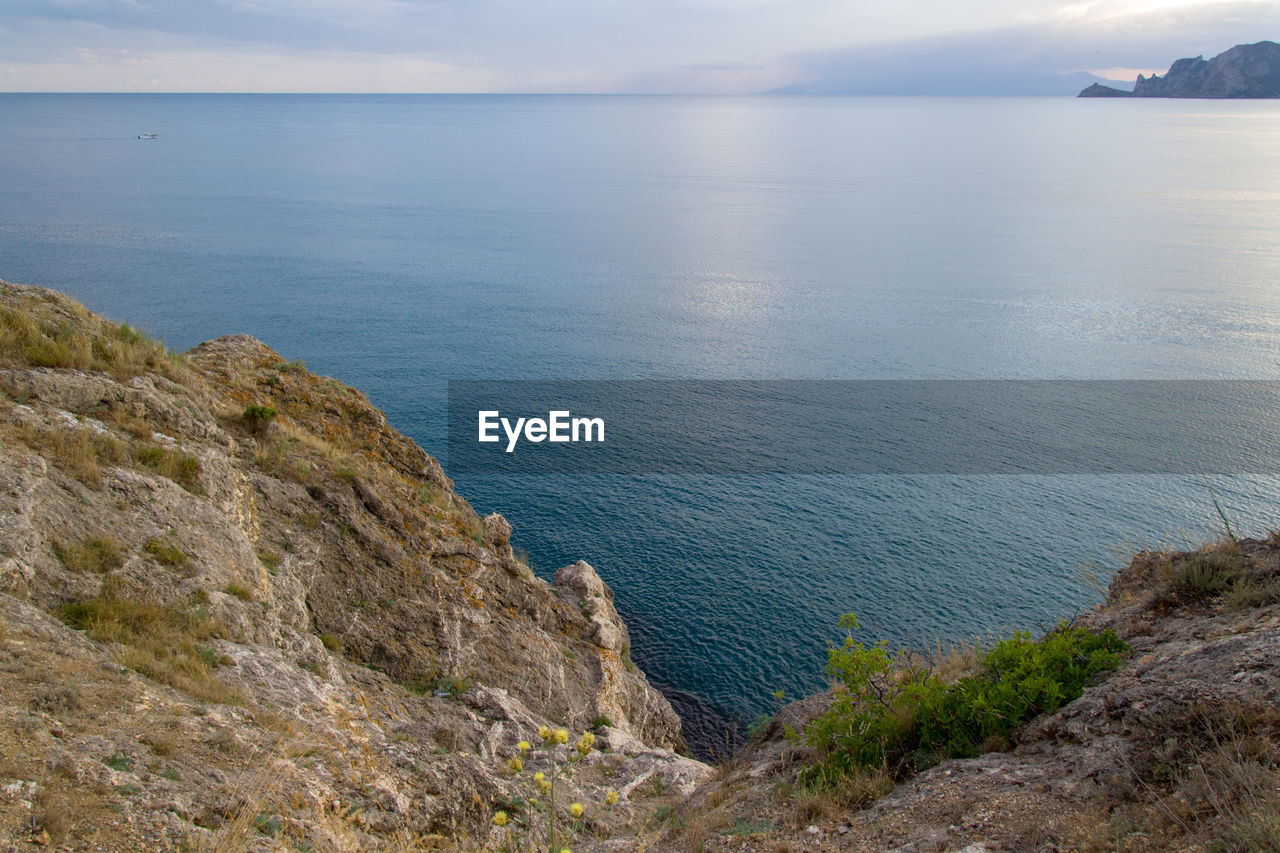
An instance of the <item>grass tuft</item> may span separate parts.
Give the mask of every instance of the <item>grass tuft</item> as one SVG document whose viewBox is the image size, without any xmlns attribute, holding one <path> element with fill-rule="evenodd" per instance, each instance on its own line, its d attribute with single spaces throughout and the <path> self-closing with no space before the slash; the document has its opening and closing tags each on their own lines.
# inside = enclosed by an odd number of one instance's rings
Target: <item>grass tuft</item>
<svg viewBox="0 0 1280 853">
<path fill-rule="evenodd" d="M 246 602 L 254 600 L 254 598 L 252 590 L 241 584 L 234 582 L 230 582 L 223 589 L 224 592 Z"/>
<path fill-rule="evenodd" d="M 186 564 L 188 557 L 186 553 L 179 548 L 162 540 L 155 538 L 151 538 L 143 545 L 143 550 L 152 557 L 161 565 L 171 568 L 181 567 Z"/>
<path fill-rule="evenodd" d="M 205 491 L 200 479 L 202 466 L 198 458 L 177 451 L 151 444 L 145 444 L 135 447 L 133 457 L 138 465 L 172 480 L 192 494 L 203 495 Z"/>
<path fill-rule="evenodd" d="M 78 544 L 65 544 L 56 539 L 51 541 L 52 548 L 59 561 L 67 568 L 76 572 L 88 572 L 105 574 L 121 567 L 124 561 L 124 552 L 121 546 L 110 538 L 95 538 Z"/>
<path fill-rule="evenodd" d="M 41 428 L 24 425 L 16 430 L 18 439 L 50 461 L 57 468 L 92 489 L 97 490 L 102 489 L 102 466 L 121 464 L 127 456 L 124 446 L 119 440 L 107 435 L 99 435 L 87 428 L 68 430 Z"/>
<path fill-rule="evenodd" d="M 137 332 L 125 324 L 118 325 L 93 315 L 81 305 L 59 294 L 44 298 L 15 291 L 6 291 L 8 305 L 0 308 L 0 363 L 28 367 L 103 371 L 123 380 L 148 372 L 156 372 L 181 383 L 187 378 L 186 368 L 179 359 L 169 355 L 163 344 Z"/>
<path fill-rule="evenodd" d="M 220 627 L 207 617 L 199 605 L 180 607 L 129 600 L 108 592 L 99 596 L 76 601 L 59 608 L 56 615 L 70 627 L 85 631 L 90 638 L 106 644 L 119 644 L 114 656 L 120 664 L 157 681 L 179 689 L 200 700 L 219 703 L 242 704 L 242 699 L 216 677 L 201 651 L 200 642 L 220 636 Z"/>
</svg>

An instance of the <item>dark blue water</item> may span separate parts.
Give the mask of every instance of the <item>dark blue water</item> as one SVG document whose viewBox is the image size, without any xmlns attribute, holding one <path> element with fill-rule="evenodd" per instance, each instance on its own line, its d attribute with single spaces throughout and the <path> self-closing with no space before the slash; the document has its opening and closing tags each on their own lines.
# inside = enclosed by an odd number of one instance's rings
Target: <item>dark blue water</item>
<svg viewBox="0 0 1280 853">
<path fill-rule="evenodd" d="M 178 349 L 224 333 L 246 332 L 366 391 L 400 429 L 442 455 L 447 378 L 1276 378 L 1280 371 L 1280 105 L 1263 102 L 1107 102 L 1060 99 L 0 95 L 0 278 L 61 288 L 111 316 L 139 323 Z M 822 686 L 823 649 L 841 612 L 857 610 L 868 635 L 921 645 L 1049 624 L 1098 598 L 1078 567 L 1097 563 L 1104 579 L 1136 544 L 1197 542 L 1220 527 L 1204 482 L 1195 477 L 672 477 L 551 479 L 461 476 L 457 487 L 481 511 L 503 511 L 541 572 L 587 558 L 613 587 L 633 630 L 634 656 L 657 680 L 746 718 L 769 707 L 776 688 L 795 694 Z M 1277 480 L 1214 478 L 1213 484 L 1237 528 L 1255 533 L 1276 522 Z"/>
</svg>

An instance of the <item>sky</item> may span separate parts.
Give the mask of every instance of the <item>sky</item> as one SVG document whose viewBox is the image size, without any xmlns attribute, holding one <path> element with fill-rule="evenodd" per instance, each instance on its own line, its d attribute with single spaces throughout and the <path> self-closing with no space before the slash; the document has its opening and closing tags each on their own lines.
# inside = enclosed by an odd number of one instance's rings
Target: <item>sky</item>
<svg viewBox="0 0 1280 853">
<path fill-rule="evenodd" d="M 1065 91 L 1090 75 L 1131 82 L 1138 73 L 1162 72 L 1179 56 L 1213 55 L 1238 43 L 1280 39 L 1280 0 L 1171 0 L 880 0 L 346 0 L 1 0 L 0 5 L 0 91 L 689 93 L 746 94 L 776 90 L 881 94 L 1006 94 L 1059 81 Z"/>
</svg>

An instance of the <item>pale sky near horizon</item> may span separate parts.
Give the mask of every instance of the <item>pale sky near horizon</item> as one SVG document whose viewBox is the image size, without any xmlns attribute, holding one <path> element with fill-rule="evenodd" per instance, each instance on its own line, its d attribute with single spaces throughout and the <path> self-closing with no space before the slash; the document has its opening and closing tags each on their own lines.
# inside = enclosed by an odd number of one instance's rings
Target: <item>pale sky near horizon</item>
<svg viewBox="0 0 1280 853">
<path fill-rule="evenodd" d="M 869 51 L 890 76 L 900 55 L 903 72 L 949 74 L 979 52 L 1010 74 L 1088 71 L 1119 80 L 1163 69 L 1182 55 L 1213 55 L 1239 42 L 1280 39 L 1280 0 L 1085 0 L 1076 3 L 1057 0 L 901 0 L 873 3 L 832 0 L 6 0 L 0 7 L 0 91 L 562 92 L 676 92 L 749 93 L 821 78 L 849 58 Z"/>
</svg>

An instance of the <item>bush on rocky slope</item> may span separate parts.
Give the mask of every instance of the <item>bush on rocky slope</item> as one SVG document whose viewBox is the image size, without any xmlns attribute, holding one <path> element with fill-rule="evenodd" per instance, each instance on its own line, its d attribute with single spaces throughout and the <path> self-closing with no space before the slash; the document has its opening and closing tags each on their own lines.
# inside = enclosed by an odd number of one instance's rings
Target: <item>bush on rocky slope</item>
<svg viewBox="0 0 1280 853">
<path fill-rule="evenodd" d="M 859 624 L 850 613 L 840 623 L 849 630 L 842 645 L 829 649 L 828 672 L 836 683 L 830 708 L 806 727 L 807 742 L 817 748 L 818 760 L 802 774 L 803 782 L 836 788 L 844 777 L 881 769 L 897 779 L 952 758 L 973 757 L 989 749 L 1007 748 L 1010 732 L 1034 717 L 1055 710 L 1079 696 L 1085 686 L 1102 673 L 1116 668 L 1126 647 L 1112 630 L 1097 634 L 1063 625 L 1036 641 L 1024 632 L 998 642 L 982 656 L 978 670 L 949 683 L 920 657 L 905 650 L 893 651 L 883 642 L 868 646 L 855 640 L 852 632 Z"/>
</svg>

